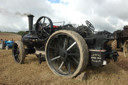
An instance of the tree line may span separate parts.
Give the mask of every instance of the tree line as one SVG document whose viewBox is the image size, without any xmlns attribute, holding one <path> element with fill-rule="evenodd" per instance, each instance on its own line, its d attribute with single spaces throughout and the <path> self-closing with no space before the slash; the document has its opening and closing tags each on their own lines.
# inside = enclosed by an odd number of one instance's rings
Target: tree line
<svg viewBox="0 0 128 85">
<path fill-rule="evenodd" d="M 26 31 L 22 31 L 14 32 L 10 32 L 0 31 L 0 33 L 9 33 L 18 34 L 22 36 L 22 34 L 23 36 Z"/>
</svg>

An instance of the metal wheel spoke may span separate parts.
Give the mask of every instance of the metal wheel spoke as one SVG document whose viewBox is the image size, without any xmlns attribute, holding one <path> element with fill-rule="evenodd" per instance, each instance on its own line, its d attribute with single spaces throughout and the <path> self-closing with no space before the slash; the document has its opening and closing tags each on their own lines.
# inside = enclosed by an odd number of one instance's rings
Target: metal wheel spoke
<svg viewBox="0 0 128 85">
<path fill-rule="evenodd" d="M 79 56 L 79 53 L 68 53 L 68 55 L 75 56 Z"/>
<path fill-rule="evenodd" d="M 60 56 L 59 56 L 52 58 L 51 61 L 53 61 L 60 58 Z"/>
<path fill-rule="evenodd" d="M 71 66 L 69 61 L 68 64 L 68 72 L 71 73 Z"/>
<path fill-rule="evenodd" d="M 73 57 L 72 56 L 73 62 L 74 60 L 76 64 L 79 64 L 79 61 Z"/>
<path fill-rule="evenodd" d="M 45 18 L 44 16 L 43 25 L 45 22 Z"/>
<path fill-rule="evenodd" d="M 64 63 L 64 60 L 59 67 L 58 69 L 60 70 L 62 67 Z"/>
<path fill-rule="evenodd" d="M 51 25 L 49 24 L 45 27 L 49 27 Z"/>
<path fill-rule="evenodd" d="M 66 39 L 65 37 L 63 49 L 67 48 L 66 47 Z"/>
<path fill-rule="evenodd" d="M 44 28 L 43 30 L 48 36 L 49 34 Z"/>
<path fill-rule="evenodd" d="M 74 43 L 70 45 L 67 49 L 68 52 L 76 43 L 75 41 Z"/>
</svg>

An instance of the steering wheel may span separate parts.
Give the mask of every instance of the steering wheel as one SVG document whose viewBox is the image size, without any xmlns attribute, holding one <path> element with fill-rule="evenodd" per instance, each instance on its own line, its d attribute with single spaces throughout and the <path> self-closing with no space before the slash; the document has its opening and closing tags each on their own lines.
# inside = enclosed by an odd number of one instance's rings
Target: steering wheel
<svg viewBox="0 0 128 85">
<path fill-rule="evenodd" d="M 47 40 L 52 33 L 53 31 L 53 24 L 51 19 L 45 16 L 43 16 L 39 18 L 36 23 L 36 31 L 38 38 L 42 40 L 43 41 Z"/>
<path fill-rule="evenodd" d="M 88 28 L 93 32 L 95 31 L 95 29 L 93 25 L 87 20 L 85 21 Z"/>
</svg>

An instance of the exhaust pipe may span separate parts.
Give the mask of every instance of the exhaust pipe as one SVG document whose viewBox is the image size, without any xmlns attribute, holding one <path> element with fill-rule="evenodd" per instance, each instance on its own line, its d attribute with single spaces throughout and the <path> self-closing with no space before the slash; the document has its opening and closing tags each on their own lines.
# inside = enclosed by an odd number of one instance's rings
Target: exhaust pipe
<svg viewBox="0 0 128 85">
<path fill-rule="evenodd" d="M 31 15 L 28 15 L 28 19 L 29 27 L 29 34 L 32 34 L 33 22 L 33 17 L 35 16 Z"/>
</svg>

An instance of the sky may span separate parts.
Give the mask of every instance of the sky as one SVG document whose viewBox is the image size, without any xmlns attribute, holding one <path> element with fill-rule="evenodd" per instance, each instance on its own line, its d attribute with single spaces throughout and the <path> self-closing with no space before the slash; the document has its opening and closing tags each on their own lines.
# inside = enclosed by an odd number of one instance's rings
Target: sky
<svg viewBox="0 0 128 85">
<path fill-rule="evenodd" d="M 27 31 L 28 29 L 28 20 L 27 16 L 28 14 L 32 14 L 35 16 L 34 19 L 34 24 L 40 16 L 46 16 L 50 18 L 54 22 L 65 21 L 66 23 L 70 23 L 79 25 L 83 24 L 86 25 L 84 20 L 88 20 L 92 23 L 96 30 L 101 31 L 106 30 L 112 32 L 119 29 L 122 29 L 124 25 L 128 25 L 128 4 L 127 6 L 128 0 L 0 0 L 0 31 L 7 31 L 12 32 L 23 31 Z"/>
</svg>

